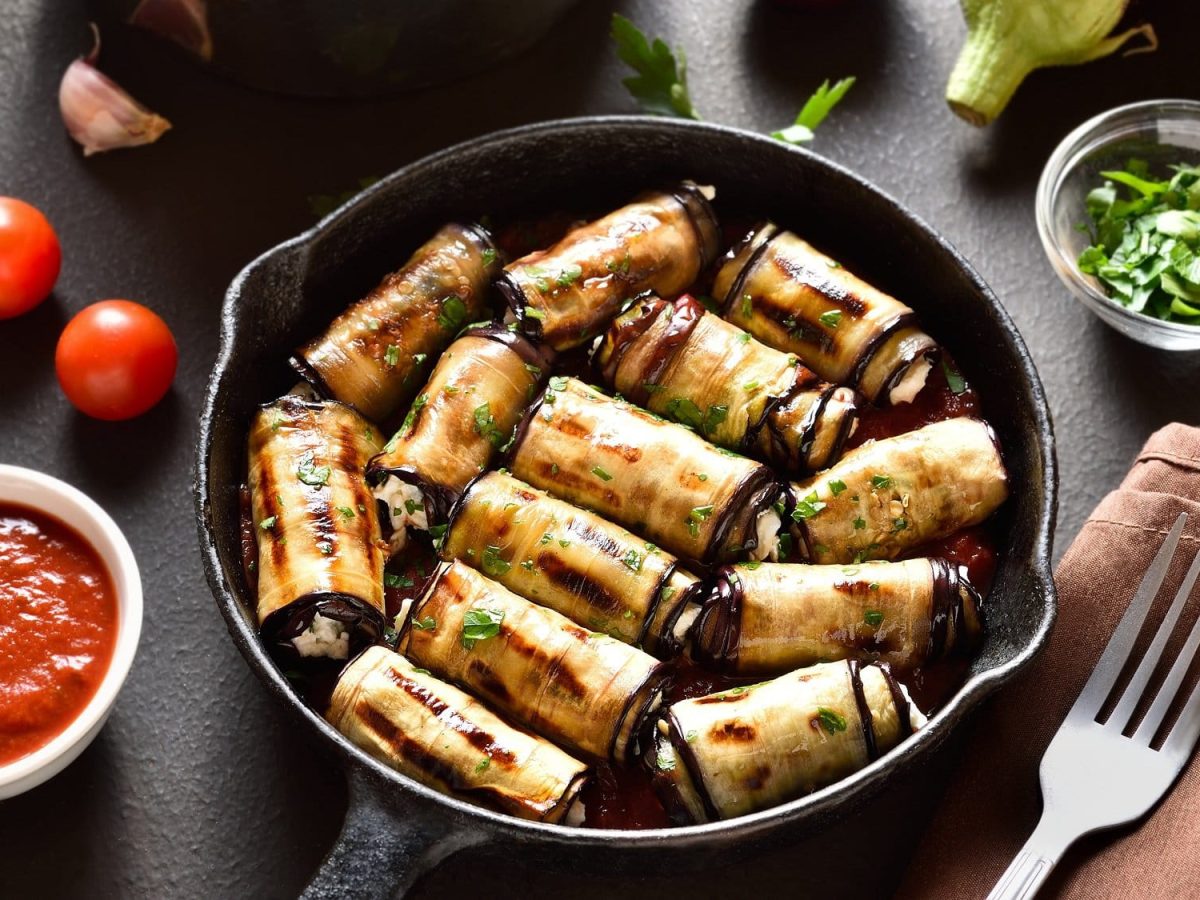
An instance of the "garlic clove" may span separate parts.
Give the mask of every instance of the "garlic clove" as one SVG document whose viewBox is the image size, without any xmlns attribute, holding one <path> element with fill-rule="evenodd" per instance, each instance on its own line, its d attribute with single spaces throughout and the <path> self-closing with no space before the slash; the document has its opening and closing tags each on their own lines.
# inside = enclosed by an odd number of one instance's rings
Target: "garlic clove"
<svg viewBox="0 0 1200 900">
<path fill-rule="evenodd" d="M 129 23 L 148 30 L 173 41 L 206 61 L 211 61 L 213 54 L 213 42 L 208 23 L 207 0 L 141 0 L 129 18 Z"/>
<path fill-rule="evenodd" d="M 94 67 L 100 48 L 99 30 L 92 24 L 95 45 L 89 54 L 72 62 L 64 74 L 59 88 L 59 105 L 64 124 L 71 137 L 82 146 L 85 156 L 108 150 L 152 143 L 171 127 L 170 122 L 141 105 L 117 84 Z"/>
</svg>

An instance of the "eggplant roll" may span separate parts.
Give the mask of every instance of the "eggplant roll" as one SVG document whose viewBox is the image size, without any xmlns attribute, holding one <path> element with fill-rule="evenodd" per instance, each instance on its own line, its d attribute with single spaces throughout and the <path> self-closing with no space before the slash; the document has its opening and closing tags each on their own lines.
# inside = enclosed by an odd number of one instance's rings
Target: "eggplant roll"
<svg viewBox="0 0 1200 900">
<path fill-rule="evenodd" d="M 1003 503 L 1007 496 L 1007 475 L 994 431 L 983 421 L 971 418 L 955 418 L 928 425 L 915 431 L 861 445 L 828 470 L 803 482 L 790 485 L 792 531 L 798 551 L 808 561 L 819 563 L 852 563 L 875 559 L 895 559 L 927 541 L 936 540 L 983 521 Z"/>
<path fill-rule="evenodd" d="M 525 338 L 496 323 L 470 331 L 459 338 L 443 353 L 423 390 L 414 401 L 399 430 L 367 469 L 376 498 L 387 508 L 391 527 L 391 551 L 396 552 L 405 545 L 408 527 L 425 531 L 432 525 L 445 524 L 449 509 L 468 482 L 486 468 L 498 450 L 509 442 L 517 424 L 548 372 L 549 360 Z"/>
<path fill-rule="evenodd" d="M 703 663 L 728 672 L 750 674 L 776 674 L 823 661 L 846 659 L 883 661 L 894 670 L 909 670 L 950 655 L 967 653 L 977 642 L 982 631 L 981 602 L 964 569 L 939 558 L 920 558 L 897 562 L 878 562 L 847 566 L 752 563 L 722 569 L 697 626 L 693 654 Z"/>
<path fill-rule="evenodd" d="M 400 634 L 398 648 L 416 664 L 458 684 L 543 735 L 593 757 L 624 761 L 637 752 L 639 729 L 660 704 L 666 670 L 660 661 L 607 635 L 586 630 L 560 614 L 525 599 L 456 560 L 441 564 L 425 594 L 414 603 Z"/>
<path fill-rule="evenodd" d="M 750 557 L 760 559 L 776 554 L 781 519 L 774 505 L 780 490 L 770 469 L 762 464 L 711 445 L 689 429 L 608 396 L 574 378 L 554 377 L 518 428 L 510 466 L 515 477 L 619 523 L 677 555 L 704 563 Z"/>
<path fill-rule="evenodd" d="M 498 253 L 486 231 L 476 225 L 448 224 L 417 250 L 401 269 L 386 276 L 373 291 L 338 316 L 324 333 L 298 350 L 292 360 L 293 367 L 324 396 L 345 402 L 373 421 L 382 422 L 412 399 L 421 382 L 426 363 L 442 351 L 465 324 L 484 317 L 487 286 L 500 269 Z"/>
<path fill-rule="evenodd" d="M 621 527 L 500 472 L 488 472 L 470 484 L 455 507 L 441 549 L 442 559 L 457 559 L 477 569 L 517 593 L 566 616 L 578 624 L 665 657 L 678 654 L 699 610 L 700 581 L 680 566 L 676 558 Z"/>
<path fill-rule="evenodd" d="M 671 296 L 685 290 L 717 257 L 719 236 L 717 222 L 705 189 L 684 181 L 670 190 L 647 192 L 628 205 L 586 225 L 570 230 L 555 246 L 529 254 L 507 266 L 496 284 L 523 332 L 559 351 L 578 346 L 602 332 L 628 299 L 648 291 Z"/>
<path fill-rule="evenodd" d="M 354 744 L 392 768 L 428 786 L 521 818 L 556 823 L 581 823 L 584 812 L 578 795 L 588 776 L 587 766 L 546 740 L 508 724 L 473 697 L 413 666 L 408 660 L 380 645 L 368 648 L 342 671 L 325 718 Z"/>
<path fill-rule="evenodd" d="M 639 301 L 612 324 L 597 352 L 596 361 L 607 383 L 617 392 L 651 411 L 696 429 L 710 441 L 763 459 L 792 473 L 801 474 L 823 469 L 838 459 L 857 422 L 859 397 L 853 389 L 823 382 L 794 356 L 768 347 L 712 313 L 687 294 L 673 303 L 651 296 Z"/>
<path fill-rule="evenodd" d="M 799 669 L 766 682 L 674 703 L 657 726 L 651 761 L 655 785 L 671 817 L 682 824 L 732 818 L 787 802 L 844 778 L 885 753 L 927 721 L 885 667 L 846 660 Z"/>
<path fill-rule="evenodd" d="M 793 353 L 826 380 L 858 388 L 872 403 L 891 404 L 911 401 L 924 385 L 939 347 L 917 326 L 912 308 L 858 278 L 794 234 L 769 223 L 758 228 L 732 251 L 715 278 L 714 295 L 722 301 L 724 317 L 772 347 Z"/>
<path fill-rule="evenodd" d="M 258 549 L 257 616 L 264 639 L 305 657 L 318 656 L 346 659 L 352 651 L 375 640 L 382 631 L 384 610 L 383 571 L 385 560 L 375 504 L 363 475 L 366 461 L 379 450 L 381 439 L 375 428 L 348 406 L 333 401 L 309 402 L 290 394 L 259 409 L 249 433 L 249 489 Z"/>
</svg>

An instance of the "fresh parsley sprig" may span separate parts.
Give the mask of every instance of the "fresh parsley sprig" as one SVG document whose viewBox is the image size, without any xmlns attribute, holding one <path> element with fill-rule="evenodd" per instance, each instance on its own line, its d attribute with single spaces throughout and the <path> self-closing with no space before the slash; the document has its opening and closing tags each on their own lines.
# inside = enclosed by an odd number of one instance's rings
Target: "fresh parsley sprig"
<svg viewBox="0 0 1200 900">
<path fill-rule="evenodd" d="M 611 26 L 611 35 L 617 46 L 619 58 L 638 74 L 622 80 L 625 86 L 646 113 L 696 119 L 701 118 L 691 101 L 687 82 L 686 57 L 682 48 L 672 49 L 658 37 L 651 42 L 642 31 L 626 17 L 614 13 Z"/>
<path fill-rule="evenodd" d="M 785 142 L 793 144 L 807 143 L 813 139 L 815 130 L 855 83 L 856 79 L 852 76 L 840 80 L 831 86 L 828 79 L 814 92 L 801 109 L 792 125 L 778 131 L 772 132 L 772 136 Z"/>
</svg>

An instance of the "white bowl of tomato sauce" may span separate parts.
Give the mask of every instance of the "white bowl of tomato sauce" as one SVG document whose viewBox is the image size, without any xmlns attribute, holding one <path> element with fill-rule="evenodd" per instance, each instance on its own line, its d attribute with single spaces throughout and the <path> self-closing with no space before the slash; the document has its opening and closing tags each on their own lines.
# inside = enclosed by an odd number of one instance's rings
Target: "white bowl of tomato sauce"
<svg viewBox="0 0 1200 900">
<path fill-rule="evenodd" d="M 139 571 L 132 550 L 118 526 L 103 509 L 83 493 L 58 479 L 21 467 L 0 464 L 0 800 L 29 790 L 61 771 L 89 745 L 104 724 L 133 661 L 141 630 L 143 600 Z"/>
</svg>

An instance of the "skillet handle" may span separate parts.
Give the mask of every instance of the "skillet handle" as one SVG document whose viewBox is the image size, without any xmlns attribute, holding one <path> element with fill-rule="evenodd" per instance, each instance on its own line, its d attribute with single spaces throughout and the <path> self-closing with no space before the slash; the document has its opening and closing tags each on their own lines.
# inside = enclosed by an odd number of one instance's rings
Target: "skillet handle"
<svg viewBox="0 0 1200 900">
<path fill-rule="evenodd" d="M 372 781 L 370 776 L 356 769 L 347 773 L 349 805 L 340 835 L 301 895 L 302 900 L 340 900 L 349 896 L 361 900 L 384 900 L 404 897 L 419 879 L 458 851 L 484 842 L 487 836 L 480 830 L 453 824 L 444 817 L 422 809 L 416 801 L 396 792 L 396 786 Z"/>
</svg>

